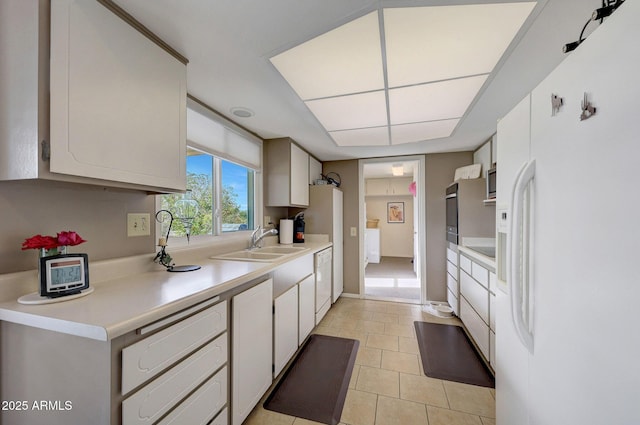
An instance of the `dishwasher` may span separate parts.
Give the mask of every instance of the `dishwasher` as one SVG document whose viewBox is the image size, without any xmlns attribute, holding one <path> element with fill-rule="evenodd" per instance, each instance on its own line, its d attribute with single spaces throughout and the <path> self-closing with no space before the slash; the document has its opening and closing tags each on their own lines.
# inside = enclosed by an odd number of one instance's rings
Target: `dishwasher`
<svg viewBox="0 0 640 425">
<path fill-rule="evenodd" d="M 317 326 L 329 309 L 331 305 L 332 277 L 332 248 L 328 248 L 315 254 L 316 299 L 315 303 L 316 315 L 315 323 Z"/>
</svg>

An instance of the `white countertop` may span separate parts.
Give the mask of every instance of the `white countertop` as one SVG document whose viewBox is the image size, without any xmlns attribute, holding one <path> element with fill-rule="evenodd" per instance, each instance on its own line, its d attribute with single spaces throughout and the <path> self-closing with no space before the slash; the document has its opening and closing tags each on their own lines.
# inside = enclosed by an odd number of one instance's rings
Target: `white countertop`
<svg viewBox="0 0 640 425">
<path fill-rule="evenodd" d="M 478 251 L 473 249 L 473 247 L 491 247 L 496 248 L 495 238 L 476 238 L 466 237 L 462 239 L 462 244 L 458 246 L 459 251 L 462 252 L 488 267 L 492 268 L 495 273 L 496 267 L 496 262 L 495 257 L 490 257 Z"/>
<path fill-rule="evenodd" d="M 93 284 L 94 292 L 84 297 L 52 304 L 36 305 L 23 305 L 14 300 L 0 302 L 0 320 L 41 328 L 104 341 L 108 341 L 135 329 L 205 300 L 216 296 L 268 273 L 293 259 L 328 248 L 332 243 L 320 242 L 304 242 L 305 251 L 287 256 L 274 262 L 260 262 L 200 259 L 192 263 L 202 265 L 201 270 L 181 273 L 170 273 L 162 269 L 123 276 Z M 111 261 L 113 267 L 118 263 Z"/>
<path fill-rule="evenodd" d="M 496 262 L 494 257 L 490 257 L 472 249 L 472 248 L 460 245 L 458 247 L 459 252 L 461 252 L 472 258 L 478 262 L 492 269 L 491 271 L 495 272 L 496 268 Z"/>
</svg>

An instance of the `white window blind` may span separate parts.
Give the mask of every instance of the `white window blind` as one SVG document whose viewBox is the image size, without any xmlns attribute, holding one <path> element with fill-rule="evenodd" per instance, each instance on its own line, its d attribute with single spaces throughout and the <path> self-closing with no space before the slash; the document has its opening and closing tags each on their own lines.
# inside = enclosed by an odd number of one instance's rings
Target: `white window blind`
<svg viewBox="0 0 640 425">
<path fill-rule="evenodd" d="M 187 144 L 210 154 L 250 168 L 261 172 L 262 140 L 249 133 L 232 122 L 210 110 L 192 99 L 188 99 L 187 106 Z"/>
</svg>

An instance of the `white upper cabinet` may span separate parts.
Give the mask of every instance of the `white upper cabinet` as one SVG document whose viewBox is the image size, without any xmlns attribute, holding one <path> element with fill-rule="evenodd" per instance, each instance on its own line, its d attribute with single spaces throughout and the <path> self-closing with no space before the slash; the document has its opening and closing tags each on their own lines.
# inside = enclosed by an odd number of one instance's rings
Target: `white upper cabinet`
<svg viewBox="0 0 640 425">
<path fill-rule="evenodd" d="M 311 156 L 309 156 L 309 185 L 313 185 L 316 180 L 322 179 L 322 163 Z"/>
<path fill-rule="evenodd" d="M 366 191 L 365 189 L 366 196 L 410 196 L 409 186 L 413 179 L 400 177 L 398 178 L 374 178 L 366 180 Z"/>
<path fill-rule="evenodd" d="M 307 176 L 309 175 L 309 156 L 307 152 L 292 143 L 290 147 L 291 151 L 291 163 L 290 167 L 291 171 L 291 205 L 301 205 L 305 206 L 309 204 L 309 188 Z"/>
<path fill-rule="evenodd" d="M 309 206 L 309 154 L 298 146 L 290 138 L 268 139 L 263 146 L 265 158 L 266 202 L 266 206 L 280 207 L 289 206 Z"/>
<path fill-rule="evenodd" d="M 52 3 L 51 20 L 51 172 L 182 190 L 186 188 L 185 158 L 186 152 L 186 66 L 97 2 L 59 0 Z"/>
<path fill-rule="evenodd" d="M 11 69 L 24 62 L 21 73 L 0 79 L 0 91 L 10 90 L 11 95 L 1 101 L 0 122 L 10 130 L 0 133 L 0 151 L 6 160 L 17 165 L 0 175 L 2 179 L 41 178 L 140 189 L 160 192 L 185 190 L 186 183 L 186 65 L 97 1 L 57 0 L 53 2 L 15 2 L 0 13 L 1 27 L 34 28 L 33 34 L 16 43 L 0 44 L 1 67 Z M 28 118 L 21 120 L 12 119 L 16 115 Z"/>
</svg>

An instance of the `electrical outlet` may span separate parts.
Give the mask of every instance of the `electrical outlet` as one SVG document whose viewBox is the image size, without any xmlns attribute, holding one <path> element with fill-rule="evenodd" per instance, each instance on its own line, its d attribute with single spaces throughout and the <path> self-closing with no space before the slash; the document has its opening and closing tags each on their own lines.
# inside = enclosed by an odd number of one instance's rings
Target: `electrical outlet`
<svg viewBox="0 0 640 425">
<path fill-rule="evenodd" d="M 357 228 L 355 227 L 350 227 L 350 236 L 355 237 L 357 236 Z"/>
<path fill-rule="evenodd" d="M 269 227 L 271 222 L 271 217 L 269 216 L 264 216 L 264 223 L 263 227 Z"/>
<path fill-rule="evenodd" d="M 127 236 L 130 237 L 142 236 L 146 236 L 150 235 L 150 214 L 146 213 L 128 213 L 127 216 Z"/>
</svg>

